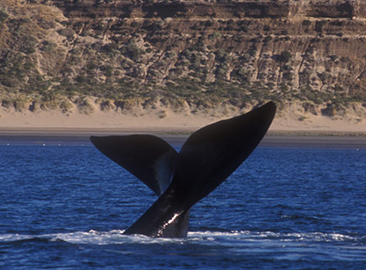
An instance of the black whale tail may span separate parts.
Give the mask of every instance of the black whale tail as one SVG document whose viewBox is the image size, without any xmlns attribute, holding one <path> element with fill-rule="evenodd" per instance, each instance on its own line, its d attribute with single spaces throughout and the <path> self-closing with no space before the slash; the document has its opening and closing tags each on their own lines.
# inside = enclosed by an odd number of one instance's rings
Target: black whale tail
<svg viewBox="0 0 366 270">
<path fill-rule="evenodd" d="M 187 230 L 185 227 L 187 223 L 189 209 L 196 203 L 206 196 L 225 180 L 231 173 L 237 169 L 259 144 L 271 124 L 275 114 L 276 108 L 274 102 L 270 102 L 265 105 L 246 114 L 206 126 L 192 134 L 185 143 L 177 157 L 172 181 L 169 187 L 149 209 L 129 228 L 125 232 L 125 234 L 141 234 L 153 237 L 185 237 Z"/>
</svg>

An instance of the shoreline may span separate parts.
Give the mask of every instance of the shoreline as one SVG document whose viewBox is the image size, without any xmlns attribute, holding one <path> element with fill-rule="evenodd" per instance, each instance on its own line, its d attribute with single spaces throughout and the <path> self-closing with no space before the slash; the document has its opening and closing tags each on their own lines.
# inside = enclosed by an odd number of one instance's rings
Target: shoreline
<svg viewBox="0 0 366 270">
<path fill-rule="evenodd" d="M 174 146 L 180 147 L 194 130 L 190 131 L 187 129 L 182 130 L 176 129 L 132 129 L 88 128 L 8 128 L 0 128 L 0 146 L 13 145 L 27 145 L 60 146 L 71 145 L 78 146 L 92 146 L 89 137 L 93 135 L 98 136 L 118 135 L 141 134 L 151 134 L 162 138 Z M 258 147 L 287 148 L 320 148 L 345 149 L 366 150 L 366 136 L 364 133 L 317 131 L 298 131 L 270 130 Z"/>
<path fill-rule="evenodd" d="M 125 127 L 121 128 L 87 127 L 0 127 L 0 136 L 63 136 L 67 137 L 68 136 L 107 135 L 120 135 L 137 134 L 168 135 L 184 135 L 188 136 L 200 128 L 195 126 L 189 127 L 175 127 L 157 126 L 155 127 Z M 270 128 L 266 135 L 275 137 L 276 136 L 290 136 L 315 137 L 319 136 L 326 137 L 366 137 L 366 131 L 317 130 L 281 129 Z"/>
</svg>

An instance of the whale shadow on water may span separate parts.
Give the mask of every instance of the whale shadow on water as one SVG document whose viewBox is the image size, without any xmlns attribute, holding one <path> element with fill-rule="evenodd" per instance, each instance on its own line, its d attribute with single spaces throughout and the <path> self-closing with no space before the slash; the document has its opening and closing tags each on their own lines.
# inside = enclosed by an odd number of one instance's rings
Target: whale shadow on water
<svg viewBox="0 0 366 270">
<path fill-rule="evenodd" d="M 245 114 L 208 125 L 194 132 L 183 145 L 178 154 L 174 148 L 161 138 L 151 135 L 102 136 L 104 137 L 91 136 L 90 140 L 99 151 L 134 175 L 154 191 L 159 197 L 155 203 L 133 224 L 123 233 L 128 234 L 139 234 L 154 237 L 186 237 L 188 229 L 189 211 L 191 207 L 211 192 L 237 169 L 258 145 L 266 133 L 272 122 L 276 111 L 276 106 L 272 101 Z"/>
</svg>

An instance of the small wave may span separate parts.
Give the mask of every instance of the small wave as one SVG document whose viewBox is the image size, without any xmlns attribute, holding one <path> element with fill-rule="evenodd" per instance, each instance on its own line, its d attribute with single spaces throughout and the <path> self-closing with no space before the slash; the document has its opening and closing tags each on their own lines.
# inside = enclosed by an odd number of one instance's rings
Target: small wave
<svg viewBox="0 0 366 270">
<path fill-rule="evenodd" d="M 15 243 L 20 244 L 30 242 L 49 242 L 49 237 L 39 236 L 24 235 L 14 234 L 3 234 L 5 235 L 0 235 L 0 244 L 6 244 Z"/>
<path fill-rule="evenodd" d="M 203 244 L 218 243 L 224 244 L 229 242 L 231 243 L 235 242 L 239 244 L 243 242 L 261 242 L 265 241 L 293 243 L 326 242 L 331 242 L 336 243 L 347 242 L 352 243 L 357 245 L 366 243 L 366 235 L 348 235 L 336 233 L 311 232 L 305 233 L 282 233 L 267 231 L 262 232 L 242 231 L 220 232 L 222 231 L 197 231 L 189 232 L 187 238 L 182 239 L 176 238 L 153 238 L 141 235 L 123 235 L 124 230 L 114 230 L 107 232 L 100 232 L 92 230 L 88 232 L 77 232 L 35 235 L 6 234 L 0 235 L 0 244 L 6 244 L 18 242 L 38 241 L 55 242 L 60 241 L 74 244 L 97 245 L 132 244 L 156 244 L 179 243 L 186 243 L 199 242 Z"/>
<path fill-rule="evenodd" d="M 92 230 L 88 232 L 81 232 L 59 233 L 54 234 L 34 235 L 5 234 L 0 235 L 0 244 L 6 244 L 23 242 L 27 241 L 28 242 L 37 241 L 56 242 L 60 241 L 69 243 L 73 244 L 98 245 L 127 244 L 152 244 L 157 243 L 161 244 L 175 242 L 179 242 L 183 240 L 181 239 L 157 238 L 153 238 L 142 235 L 123 235 L 124 230 L 114 230 L 107 232 L 100 232 Z"/>
<path fill-rule="evenodd" d="M 189 232 L 187 237 L 194 238 L 208 239 L 221 238 L 229 238 L 240 239 L 249 241 L 260 240 L 277 240 L 287 242 L 348 242 L 364 243 L 366 240 L 366 235 L 348 235 L 336 233 L 311 232 L 303 233 L 282 233 L 267 231 L 262 232 L 242 231 L 222 232 L 202 231 L 204 232 L 199 231 L 197 232 Z"/>
<path fill-rule="evenodd" d="M 2 234 L 4 235 L 0 235 L 0 243 L 4 243 L 20 241 L 27 240 L 34 238 L 34 236 L 28 235 L 10 234 Z"/>
<path fill-rule="evenodd" d="M 60 240 L 75 244 L 89 244 L 100 245 L 123 244 L 132 244 L 137 243 L 144 244 L 171 242 L 175 240 L 164 238 L 153 238 L 142 235 L 124 235 L 124 230 L 114 230 L 107 232 L 100 232 L 92 230 L 88 232 L 63 233 L 54 235 L 53 240 L 56 241 Z"/>
</svg>

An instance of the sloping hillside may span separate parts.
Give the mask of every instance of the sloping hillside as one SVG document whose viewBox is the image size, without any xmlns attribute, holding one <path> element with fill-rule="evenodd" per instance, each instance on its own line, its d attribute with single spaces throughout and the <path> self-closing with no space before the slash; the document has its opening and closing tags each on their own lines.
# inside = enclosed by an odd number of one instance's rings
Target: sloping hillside
<svg viewBox="0 0 366 270">
<path fill-rule="evenodd" d="M 210 112 L 219 108 L 222 115 L 232 115 L 251 108 L 267 100 L 273 100 L 278 103 L 283 117 L 294 114 L 297 120 L 302 121 L 314 116 L 324 116 L 333 119 L 343 118 L 362 123 L 366 116 L 366 4 L 362 1 L 249 1 L 216 2 L 192 1 L 137 2 L 114 0 L 63 1 L 59 0 L 32 0 L 28 1 L 2 0 L 0 4 L 0 84 L 1 106 L 3 111 L 26 112 L 57 110 L 67 114 L 78 112 L 90 114 L 96 111 L 125 112 L 136 110 L 159 110 L 163 107 L 179 114 L 183 110 L 193 114 Z"/>
</svg>

